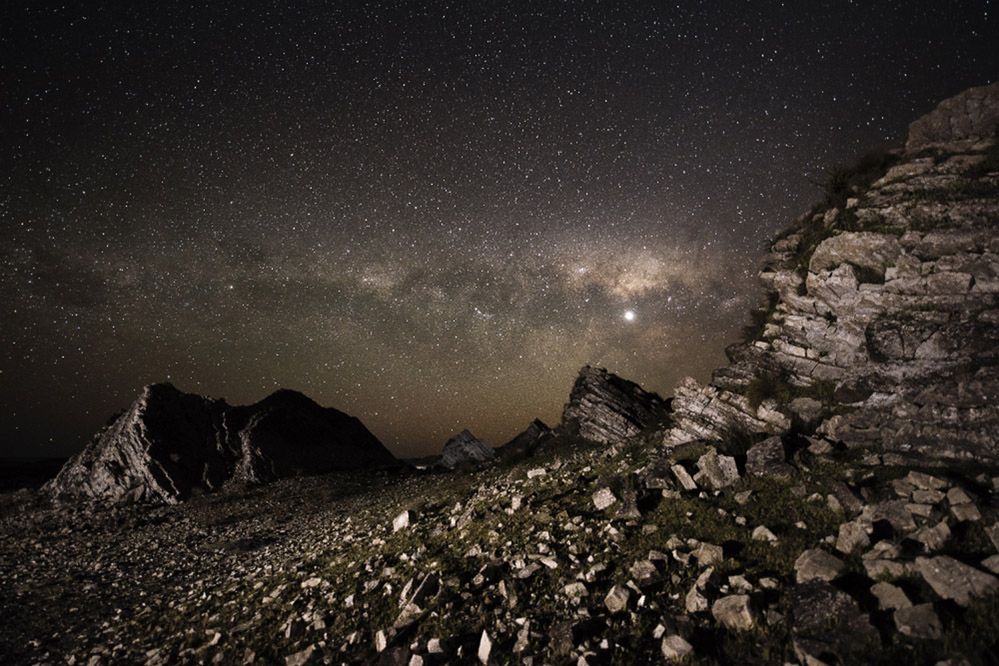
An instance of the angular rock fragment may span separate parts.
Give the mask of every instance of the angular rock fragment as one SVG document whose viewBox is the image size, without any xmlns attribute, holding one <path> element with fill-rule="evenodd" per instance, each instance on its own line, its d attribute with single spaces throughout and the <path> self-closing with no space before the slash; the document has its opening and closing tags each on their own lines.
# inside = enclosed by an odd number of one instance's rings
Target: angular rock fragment
<svg viewBox="0 0 999 666">
<path fill-rule="evenodd" d="M 969 605 L 973 599 L 985 596 L 999 590 L 999 579 L 992 575 L 981 571 L 948 556 L 937 556 L 932 558 L 922 557 L 915 558 L 915 569 L 942 599 L 950 599 L 963 606 Z"/>
<path fill-rule="evenodd" d="M 592 498 L 593 503 L 597 510 L 602 510 L 606 509 L 617 502 L 617 498 L 611 490 L 605 487 L 600 489 L 593 493 Z"/>
<path fill-rule="evenodd" d="M 410 526 L 410 513 L 408 510 L 402 512 L 395 517 L 392 524 L 393 528 L 393 532 L 397 532 Z"/>
<path fill-rule="evenodd" d="M 897 609 L 894 613 L 894 621 L 900 633 L 913 638 L 932 640 L 939 640 L 943 633 L 943 627 L 931 604 L 927 603 Z"/>
<path fill-rule="evenodd" d="M 947 497 L 951 512 L 958 521 L 977 521 L 981 519 L 981 515 L 977 507 L 970 496 L 961 487 L 955 487 L 948 490 Z"/>
<path fill-rule="evenodd" d="M 714 602 L 711 608 L 712 616 L 721 624 L 730 630 L 743 631 L 751 629 L 754 625 L 754 616 L 750 607 L 748 595 L 741 594 L 723 597 Z"/>
<path fill-rule="evenodd" d="M 484 665 L 488 665 L 492 647 L 492 642 L 487 632 L 484 629 L 481 635 L 477 653 L 477 657 L 480 663 Z"/>
<path fill-rule="evenodd" d="M 778 538 L 768 527 L 761 525 L 754 528 L 751 534 L 751 539 L 758 541 L 763 541 L 771 543 L 778 543 Z"/>
<path fill-rule="evenodd" d="M 631 593 L 625 588 L 615 584 L 605 596 L 604 603 L 609 612 L 613 613 L 617 613 L 627 609 L 628 601 Z"/>
<path fill-rule="evenodd" d="M 901 588 L 886 582 L 880 582 L 875 584 L 871 588 L 871 592 L 878 600 L 880 610 L 892 610 L 911 607 L 913 605 Z"/>
<path fill-rule="evenodd" d="M 648 560 L 641 560 L 633 563 L 629 570 L 631 577 L 639 583 L 644 583 L 658 577 L 658 571 L 654 563 Z"/>
<path fill-rule="evenodd" d="M 796 582 L 803 583 L 814 581 L 830 581 L 837 577 L 845 566 L 841 560 L 821 549 L 812 549 L 804 551 L 794 563 Z"/>
<path fill-rule="evenodd" d="M 706 611 L 709 607 L 707 598 L 702 595 L 700 591 L 704 588 L 714 571 L 711 566 L 699 575 L 694 584 L 685 597 L 685 607 L 688 613 L 696 613 Z"/>
<path fill-rule="evenodd" d="M 905 478 L 907 482 L 915 488 L 927 491 L 939 491 L 947 488 L 947 482 L 934 476 L 915 470 L 908 472 Z"/>
<path fill-rule="evenodd" d="M 285 657 L 285 662 L 286 666 L 306 666 L 309 664 L 314 663 L 314 658 L 316 650 L 315 646 L 311 645 L 302 650 Z"/>
<path fill-rule="evenodd" d="M 679 661 L 693 652 L 693 646 L 682 637 L 678 635 L 675 634 L 664 637 L 661 646 L 661 650 L 663 657 L 666 661 Z"/>
<path fill-rule="evenodd" d="M 780 437 L 775 436 L 766 439 L 750 447 L 747 452 L 746 471 L 750 476 L 784 478 L 790 478 L 793 474 L 794 468 L 786 462 L 784 446 Z"/>
<path fill-rule="evenodd" d="M 714 490 L 720 490 L 738 481 L 740 477 L 735 459 L 729 456 L 720 455 L 714 448 L 699 458 L 697 463 L 698 471 L 694 476 L 694 482 Z"/>
<path fill-rule="evenodd" d="M 911 538 L 923 544 L 924 548 L 927 553 L 933 552 L 942 549 L 950 538 L 951 532 L 946 520 L 942 520 L 936 525 L 932 527 L 928 526 L 921 528 L 911 535 Z"/>
<path fill-rule="evenodd" d="M 704 567 L 722 563 L 724 559 L 723 547 L 705 542 L 701 542 L 691 554 L 697 559 L 698 565 Z"/>
<path fill-rule="evenodd" d="M 691 476 L 683 466 L 675 463 L 671 468 L 671 470 L 683 489 L 689 491 L 697 490 L 697 485 Z"/>
<path fill-rule="evenodd" d="M 864 548 L 870 545 L 870 541 L 866 529 L 858 522 L 848 522 L 840 525 L 838 535 L 836 542 L 836 549 L 840 552 L 848 555 L 859 549 Z"/>
</svg>

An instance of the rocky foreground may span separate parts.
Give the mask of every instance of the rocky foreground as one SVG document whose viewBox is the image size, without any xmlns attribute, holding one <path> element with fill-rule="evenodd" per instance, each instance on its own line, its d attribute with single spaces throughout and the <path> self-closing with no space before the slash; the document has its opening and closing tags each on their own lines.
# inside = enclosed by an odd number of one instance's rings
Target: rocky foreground
<svg viewBox="0 0 999 666">
<path fill-rule="evenodd" d="M 146 489 L 156 478 L 130 478 L 110 494 L 72 492 L 100 482 L 115 465 L 72 464 L 60 475 L 67 494 L 22 492 L 0 496 L 0 661 L 15 663 L 199 663 L 578 664 L 671 662 L 737 664 L 999 664 L 999 84 L 968 90 L 913 124 L 906 147 L 881 153 L 833 175 L 825 199 L 777 240 L 762 275 L 769 300 L 707 386 L 686 379 L 668 401 L 602 369 L 583 368 L 557 428 L 537 422 L 496 454 L 466 430 L 449 442 L 441 463 L 425 471 L 401 467 L 289 479 L 242 474 L 242 448 L 224 446 L 227 477 L 179 504 Z M 135 439 L 129 411 L 91 446 L 102 462 L 149 451 L 160 438 Z M 236 429 L 262 445 L 291 430 L 279 426 L 254 439 L 253 418 Z M 192 404 L 212 424 L 215 407 Z M 110 445 L 120 430 L 123 449 Z"/>
<path fill-rule="evenodd" d="M 685 658 L 694 663 L 937 663 L 995 663 L 999 632 L 999 470 L 921 471 L 819 441 L 768 439 L 741 451 L 694 443 L 663 454 L 647 438 L 600 449 L 570 440 L 527 462 L 466 473 L 369 472 L 282 480 L 267 486 L 199 497 L 177 505 L 93 507 L 7 506 L 0 543 L 0 651 L 10 663 L 458 663 L 644 663 Z"/>
</svg>

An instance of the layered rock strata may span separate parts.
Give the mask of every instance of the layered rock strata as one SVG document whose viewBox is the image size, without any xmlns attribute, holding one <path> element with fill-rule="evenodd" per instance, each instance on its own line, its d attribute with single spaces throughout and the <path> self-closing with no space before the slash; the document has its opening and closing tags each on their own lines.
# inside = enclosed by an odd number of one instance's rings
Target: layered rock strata
<svg viewBox="0 0 999 666">
<path fill-rule="evenodd" d="M 563 411 L 561 429 L 591 441 L 602 443 L 614 443 L 621 442 L 641 433 L 648 428 L 662 424 L 668 417 L 668 403 L 655 393 L 645 391 L 638 385 L 613 374 L 604 369 L 585 366 L 580 371 Z"/>
<path fill-rule="evenodd" d="M 836 172 L 824 203 L 806 215 L 774 243 L 761 276 L 771 304 L 760 316 L 761 327 L 748 340 L 727 349 L 731 364 L 715 373 L 708 387 L 684 379 L 673 398 L 673 425 L 663 438 L 667 447 L 698 439 L 722 439 L 734 431 L 781 434 L 802 421 L 803 398 L 810 401 L 819 433 L 853 446 L 870 446 L 885 452 L 935 459 L 999 460 L 999 173 L 999 84 L 968 90 L 912 124 L 906 148 L 867 158 L 855 170 Z"/>
</svg>

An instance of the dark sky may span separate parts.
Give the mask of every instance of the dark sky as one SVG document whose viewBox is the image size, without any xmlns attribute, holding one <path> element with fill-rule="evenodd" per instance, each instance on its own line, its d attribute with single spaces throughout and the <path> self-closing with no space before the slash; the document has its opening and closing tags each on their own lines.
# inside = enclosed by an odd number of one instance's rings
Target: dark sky
<svg viewBox="0 0 999 666">
<path fill-rule="evenodd" d="M 952 93 L 999 78 L 999 25 L 990 2 L 458 2 L 446 4 L 391 2 L 115 3 L 18 4 L 11 0 L 0 11 L 0 455 L 58 455 L 72 452 L 146 383 L 169 380 L 180 388 L 244 404 L 286 386 L 358 416 L 398 455 L 435 453 L 450 434 L 465 427 L 499 445 L 537 416 L 555 423 L 579 366 L 598 363 L 666 395 L 684 374 L 706 379 L 758 300 L 755 272 L 767 239 L 816 201 L 823 172 L 879 144 L 900 142 L 909 122 Z"/>
</svg>

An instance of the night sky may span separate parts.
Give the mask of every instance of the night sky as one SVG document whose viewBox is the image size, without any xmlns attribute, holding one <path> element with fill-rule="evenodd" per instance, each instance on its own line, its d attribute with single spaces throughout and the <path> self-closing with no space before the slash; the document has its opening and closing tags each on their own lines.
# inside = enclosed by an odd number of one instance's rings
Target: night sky
<svg viewBox="0 0 999 666">
<path fill-rule="evenodd" d="M 555 423 L 580 365 L 597 363 L 667 396 L 685 374 L 706 380 L 760 298 L 755 276 L 767 239 L 818 200 L 823 172 L 878 145 L 901 142 L 909 122 L 952 94 L 999 78 L 999 25 L 990 2 L 470 2 L 100 3 L 14 3 L 0 11 L 0 456 L 70 454 L 147 383 L 168 380 L 183 389 L 246 404 L 286 386 L 360 417 L 398 456 L 427 455 L 464 426 L 498 446 L 537 417 Z"/>
</svg>

